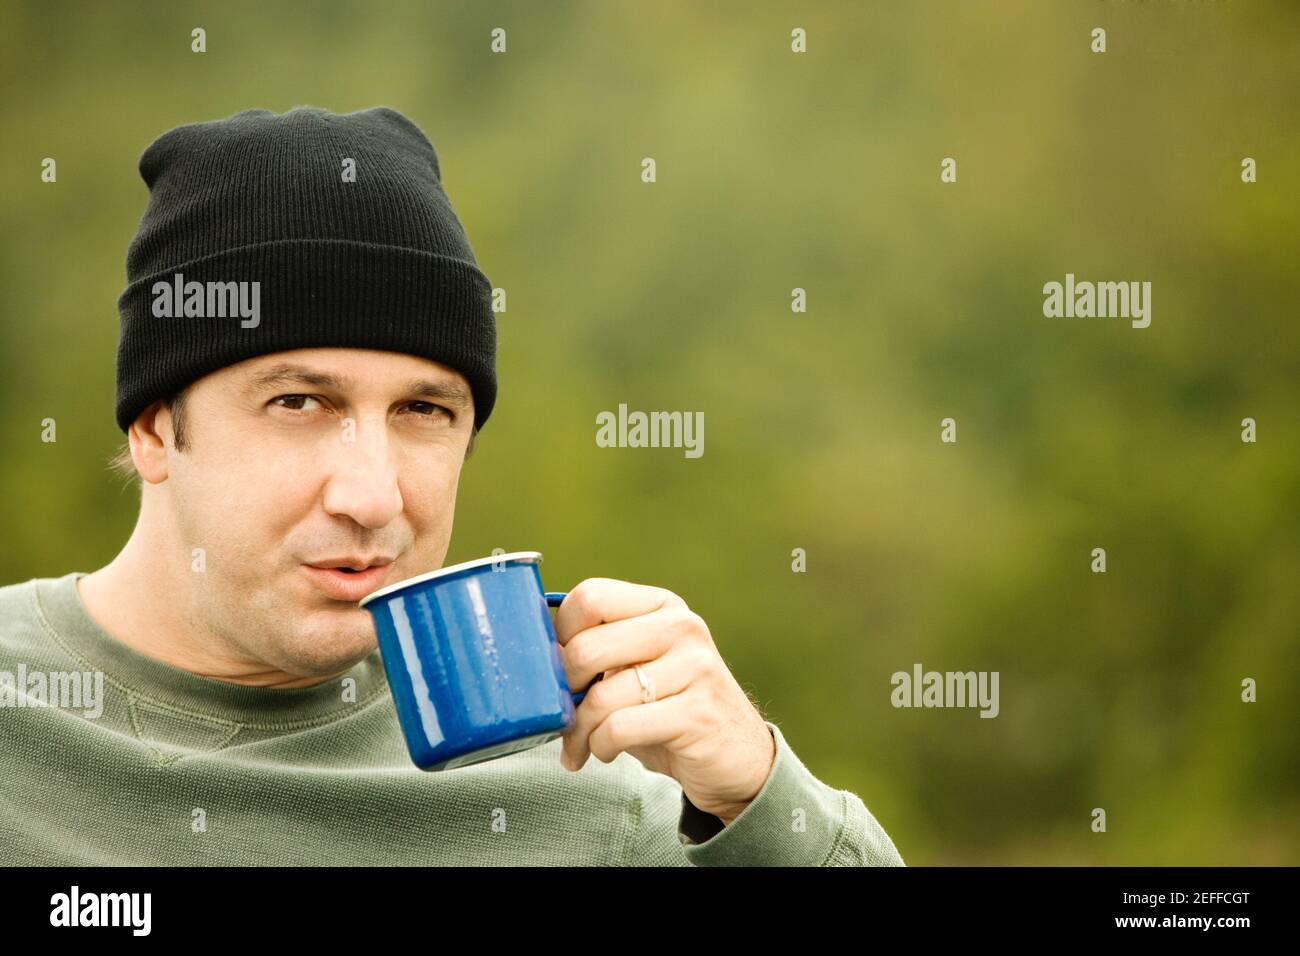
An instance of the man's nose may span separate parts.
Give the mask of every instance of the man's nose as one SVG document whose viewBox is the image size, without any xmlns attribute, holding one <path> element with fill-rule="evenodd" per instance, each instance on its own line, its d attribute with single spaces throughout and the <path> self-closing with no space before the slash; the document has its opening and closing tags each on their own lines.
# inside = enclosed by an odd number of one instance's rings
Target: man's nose
<svg viewBox="0 0 1300 956">
<path fill-rule="evenodd" d="M 393 521 L 404 508 L 385 422 L 364 422 L 357 420 L 350 436 L 345 432 L 340 439 L 340 446 L 333 458 L 334 466 L 324 492 L 323 506 L 330 515 L 345 515 L 368 529 L 379 529 Z"/>
</svg>

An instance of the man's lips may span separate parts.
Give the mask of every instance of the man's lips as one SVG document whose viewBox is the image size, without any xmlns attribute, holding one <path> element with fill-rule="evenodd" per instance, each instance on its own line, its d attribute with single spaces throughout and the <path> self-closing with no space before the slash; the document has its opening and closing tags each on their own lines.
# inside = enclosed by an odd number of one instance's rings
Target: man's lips
<svg viewBox="0 0 1300 956">
<path fill-rule="evenodd" d="M 320 590 L 335 600 L 351 602 L 358 602 L 369 593 L 382 587 L 393 565 L 391 563 L 380 566 L 373 566 L 361 571 L 349 572 L 336 568 L 322 568 L 309 565 L 302 566 L 306 574 Z"/>
</svg>

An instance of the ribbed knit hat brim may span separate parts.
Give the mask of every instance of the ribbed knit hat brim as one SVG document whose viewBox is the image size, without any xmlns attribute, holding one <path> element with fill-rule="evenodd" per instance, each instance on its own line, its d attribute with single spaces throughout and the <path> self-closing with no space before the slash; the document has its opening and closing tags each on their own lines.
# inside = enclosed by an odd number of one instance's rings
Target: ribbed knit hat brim
<svg viewBox="0 0 1300 956">
<path fill-rule="evenodd" d="M 407 118 L 385 107 L 341 115 L 302 106 L 282 115 L 253 109 L 222 120 L 179 127 L 160 136 L 141 156 L 140 173 L 150 188 L 150 202 L 128 254 L 128 284 L 118 301 L 122 325 L 117 358 L 116 422 L 124 432 L 144 408 L 214 370 L 263 354 L 309 347 L 371 348 L 419 355 L 464 374 L 474 394 L 476 426 L 482 427 L 496 402 L 495 325 L 490 287 L 442 188 L 437 156 L 428 140 Z M 177 273 L 187 282 L 259 282 L 260 317 L 252 328 L 235 317 L 160 317 L 153 313 L 155 283 L 172 281 Z M 344 158 L 355 161 L 356 182 L 344 182 L 341 173 Z"/>
</svg>

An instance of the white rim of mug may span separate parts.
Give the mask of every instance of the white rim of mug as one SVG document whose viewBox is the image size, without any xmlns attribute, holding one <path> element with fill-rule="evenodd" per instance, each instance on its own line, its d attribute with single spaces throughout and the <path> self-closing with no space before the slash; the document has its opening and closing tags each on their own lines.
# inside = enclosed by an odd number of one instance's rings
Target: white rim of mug
<svg viewBox="0 0 1300 956">
<path fill-rule="evenodd" d="M 517 561 L 521 562 L 540 563 L 542 559 L 542 553 L 534 551 L 522 551 L 490 556 L 461 563 L 422 574 L 381 588 L 363 597 L 358 603 L 358 607 L 364 607 L 367 603 L 401 589 L 472 568 L 499 562 Z"/>
</svg>

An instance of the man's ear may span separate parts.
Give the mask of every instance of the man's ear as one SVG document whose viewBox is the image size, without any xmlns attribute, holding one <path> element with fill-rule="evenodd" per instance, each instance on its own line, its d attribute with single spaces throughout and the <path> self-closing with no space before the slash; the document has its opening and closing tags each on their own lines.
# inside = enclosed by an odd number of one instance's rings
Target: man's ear
<svg viewBox="0 0 1300 956">
<path fill-rule="evenodd" d="M 143 481 L 153 484 L 162 483 L 168 476 L 167 445 L 171 443 L 173 435 L 171 413 L 161 401 L 156 401 L 139 414 L 128 430 L 128 439 L 134 464 Z"/>
</svg>

